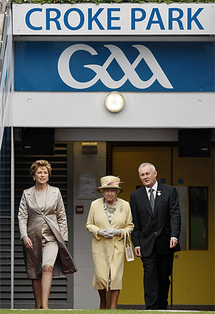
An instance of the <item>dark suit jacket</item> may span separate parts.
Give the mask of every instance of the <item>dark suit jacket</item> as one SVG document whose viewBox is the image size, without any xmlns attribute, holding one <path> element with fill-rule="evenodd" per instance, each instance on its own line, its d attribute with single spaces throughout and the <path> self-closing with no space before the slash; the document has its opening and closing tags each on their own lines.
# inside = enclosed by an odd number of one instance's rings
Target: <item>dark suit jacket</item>
<svg viewBox="0 0 215 314">
<path fill-rule="evenodd" d="M 141 253 L 143 257 L 149 257 L 155 244 L 159 254 L 163 255 L 168 254 L 173 251 L 179 251 L 180 249 L 179 243 L 174 249 L 170 249 L 170 238 L 175 237 L 179 240 L 181 222 L 179 206 L 178 195 L 175 187 L 158 183 L 158 186 L 154 209 L 154 215 L 153 215 L 145 185 L 131 193 L 130 203 L 133 217 L 133 222 L 135 226 L 132 235 L 132 239 L 134 247 L 139 246 L 141 247 Z"/>
</svg>

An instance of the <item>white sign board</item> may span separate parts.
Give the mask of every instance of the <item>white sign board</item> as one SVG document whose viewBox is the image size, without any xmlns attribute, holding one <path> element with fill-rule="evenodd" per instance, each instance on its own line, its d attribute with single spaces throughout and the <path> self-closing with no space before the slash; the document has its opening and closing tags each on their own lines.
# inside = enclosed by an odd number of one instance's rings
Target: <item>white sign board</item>
<svg viewBox="0 0 215 314">
<path fill-rule="evenodd" d="M 74 4 L 46 4 L 42 5 L 38 4 L 29 4 L 13 4 L 13 35 L 120 35 L 210 35 L 215 34 L 215 5 L 207 3 L 188 3 L 178 4 L 180 3 L 168 4 L 164 3 L 160 4 L 152 3 L 136 4 L 132 3 L 108 4 L 103 3 L 98 5 L 88 3 Z"/>
</svg>

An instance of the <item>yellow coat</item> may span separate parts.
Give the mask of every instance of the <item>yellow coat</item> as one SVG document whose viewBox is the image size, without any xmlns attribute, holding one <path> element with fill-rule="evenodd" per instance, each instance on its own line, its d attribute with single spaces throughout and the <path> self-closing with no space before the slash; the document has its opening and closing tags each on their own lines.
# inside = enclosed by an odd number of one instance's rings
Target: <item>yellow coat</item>
<svg viewBox="0 0 215 314">
<path fill-rule="evenodd" d="M 122 282 L 124 267 L 124 250 L 124 229 L 131 233 L 134 226 L 132 222 L 132 218 L 130 206 L 128 202 L 117 197 L 117 207 L 111 223 L 110 224 L 103 207 L 103 198 L 99 198 L 91 203 L 91 204 L 86 225 L 86 229 L 92 234 L 92 253 L 95 271 L 92 285 L 98 290 L 105 289 L 117 290 L 122 289 Z M 101 229 L 106 229 L 111 228 L 121 229 L 121 235 L 115 236 L 111 239 L 107 239 L 98 235 L 98 231 Z"/>
</svg>

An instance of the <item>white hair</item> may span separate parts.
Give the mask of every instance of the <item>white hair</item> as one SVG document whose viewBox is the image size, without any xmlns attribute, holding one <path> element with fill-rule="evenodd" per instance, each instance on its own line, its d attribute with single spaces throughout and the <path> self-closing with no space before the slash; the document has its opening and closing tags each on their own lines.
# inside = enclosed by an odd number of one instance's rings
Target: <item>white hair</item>
<svg viewBox="0 0 215 314">
<path fill-rule="evenodd" d="M 148 162 L 144 162 L 146 163 L 143 163 L 139 166 L 138 171 L 139 174 L 140 172 L 140 168 L 144 167 L 148 165 L 150 166 L 153 171 L 156 171 L 156 169 L 154 165 Z"/>
</svg>

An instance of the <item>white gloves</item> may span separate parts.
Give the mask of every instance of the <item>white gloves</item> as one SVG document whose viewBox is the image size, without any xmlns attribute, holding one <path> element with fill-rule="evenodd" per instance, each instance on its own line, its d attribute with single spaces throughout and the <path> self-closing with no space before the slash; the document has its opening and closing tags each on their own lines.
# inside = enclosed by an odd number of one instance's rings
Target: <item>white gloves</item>
<svg viewBox="0 0 215 314">
<path fill-rule="evenodd" d="M 103 229 L 99 230 L 98 234 L 101 236 L 103 236 L 105 238 L 112 238 L 116 235 L 120 235 L 121 233 L 120 229 L 110 228 L 106 229 Z"/>
<path fill-rule="evenodd" d="M 113 234 L 113 236 L 120 235 L 121 233 L 120 229 L 110 228 L 106 229 L 109 231 L 109 234 Z"/>
<path fill-rule="evenodd" d="M 103 237 L 106 238 L 111 238 L 109 235 L 109 233 L 107 229 L 102 229 L 100 230 L 99 230 L 98 234 Z"/>
</svg>

